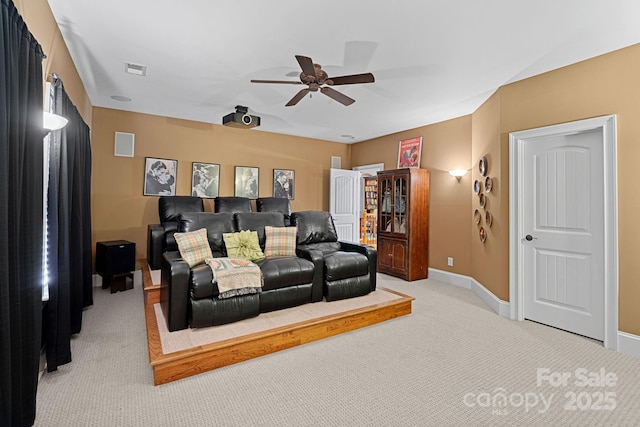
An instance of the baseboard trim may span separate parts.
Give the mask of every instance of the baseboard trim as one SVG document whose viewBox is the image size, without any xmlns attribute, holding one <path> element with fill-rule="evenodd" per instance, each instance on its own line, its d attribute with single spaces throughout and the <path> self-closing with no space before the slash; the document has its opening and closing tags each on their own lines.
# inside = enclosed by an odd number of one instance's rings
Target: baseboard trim
<svg viewBox="0 0 640 427">
<path fill-rule="evenodd" d="M 470 290 L 483 300 L 495 313 L 505 318 L 510 318 L 510 304 L 498 298 L 475 279 L 471 277 L 436 269 L 429 268 L 429 278 Z M 617 351 L 621 353 L 637 357 L 640 357 L 640 336 L 618 331 L 617 338 Z"/>
<path fill-rule="evenodd" d="M 634 335 L 629 333 L 618 331 L 618 346 L 617 350 L 622 353 L 626 354 L 640 358 L 640 336 Z"/>
<path fill-rule="evenodd" d="M 102 284 L 102 277 L 98 274 L 94 274 L 96 273 L 92 274 L 92 287 L 95 288 L 101 288 Z"/>
<path fill-rule="evenodd" d="M 509 302 L 501 300 L 479 282 L 471 277 L 436 269 L 429 268 L 429 278 L 447 283 L 470 290 L 483 300 L 493 311 L 502 317 L 510 318 L 510 306 Z"/>
</svg>

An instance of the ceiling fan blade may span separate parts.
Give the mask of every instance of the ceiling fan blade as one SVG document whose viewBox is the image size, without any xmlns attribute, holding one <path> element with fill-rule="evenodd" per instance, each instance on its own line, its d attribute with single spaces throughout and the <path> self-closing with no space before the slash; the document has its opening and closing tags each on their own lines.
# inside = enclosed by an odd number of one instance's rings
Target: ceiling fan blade
<svg viewBox="0 0 640 427">
<path fill-rule="evenodd" d="M 322 93 L 339 102 L 346 106 L 350 105 L 355 102 L 355 100 L 329 87 L 324 86 L 320 90 Z"/>
<path fill-rule="evenodd" d="M 297 104 L 302 98 L 304 98 L 309 91 L 309 89 L 302 89 L 285 105 L 288 106 L 293 106 Z"/>
<path fill-rule="evenodd" d="M 289 81 L 269 80 L 257 80 L 251 79 L 253 80 L 249 80 L 253 83 L 266 83 L 285 84 L 303 84 L 302 82 L 298 81 Z"/>
<path fill-rule="evenodd" d="M 366 83 L 371 83 L 375 81 L 374 77 L 372 73 L 365 73 L 361 74 L 357 74 L 344 76 L 334 77 L 329 78 L 333 83 L 328 84 L 335 85 L 355 84 Z"/>
<path fill-rule="evenodd" d="M 308 76 L 312 76 L 317 78 L 316 72 L 315 69 L 313 62 L 311 58 L 299 55 L 295 55 L 296 58 L 304 74 Z"/>
</svg>

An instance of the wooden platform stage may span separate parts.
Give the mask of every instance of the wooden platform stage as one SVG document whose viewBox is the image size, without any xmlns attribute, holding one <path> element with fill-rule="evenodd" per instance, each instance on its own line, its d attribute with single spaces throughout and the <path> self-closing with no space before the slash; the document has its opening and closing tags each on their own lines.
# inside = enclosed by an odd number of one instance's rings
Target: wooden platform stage
<svg viewBox="0 0 640 427">
<path fill-rule="evenodd" d="M 147 262 L 140 262 L 143 282 L 149 358 L 154 374 L 154 385 L 163 384 L 254 358 L 325 338 L 409 314 L 414 298 L 388 289 L 383 289 L 398 296 L 392 300 L 387 302 L 362 307 L 332 315 L 317 318 L 217 342 L 167 354 L 163 353 L 154 304 L 159 302 L 159 286 L 153 284 Z M 332 304 L 325 302 L 320 302 L 314 304 Z"/>
</svg>

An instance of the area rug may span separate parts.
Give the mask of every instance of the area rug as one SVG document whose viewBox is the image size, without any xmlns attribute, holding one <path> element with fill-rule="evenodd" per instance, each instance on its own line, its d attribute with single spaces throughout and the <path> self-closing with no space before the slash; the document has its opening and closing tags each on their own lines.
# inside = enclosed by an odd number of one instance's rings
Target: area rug
<svg viewBox="0 0 640 427">
<path fill-rule="evenodd" d="M 381 288 L 369 294 L 361 297 L 329 302 L 323 301 L 266 313 L 262 313 L 256 317 L 225 325 L 169 332 L 159 303 L 155 303 L 154 307 L 161 343 L 162 353 L 166 355 L 196 347 L 223 341 L 298 323 L 307 322 L 325 317 L 332 316 L 366 307 L 383 304 L 407 297 L 401 294 Z"/>
</svg>

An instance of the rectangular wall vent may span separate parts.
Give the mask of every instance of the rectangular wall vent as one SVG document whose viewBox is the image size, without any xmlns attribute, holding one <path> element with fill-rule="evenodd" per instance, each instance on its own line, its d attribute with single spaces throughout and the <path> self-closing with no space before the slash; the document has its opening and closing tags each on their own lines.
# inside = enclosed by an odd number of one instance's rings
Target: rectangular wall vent
<svg viewBox="0 0 640 427">
<path fill-rule="evenodd" d="M 146 68 L 148 68 L 144 65 L 137 64 L 131 63 L 125 63 L 125 70 L 127 73 L 136 75 L 141 76 L 145 76 L 146 74 Z"/>
</svg>

